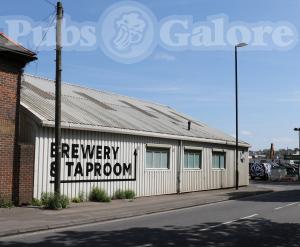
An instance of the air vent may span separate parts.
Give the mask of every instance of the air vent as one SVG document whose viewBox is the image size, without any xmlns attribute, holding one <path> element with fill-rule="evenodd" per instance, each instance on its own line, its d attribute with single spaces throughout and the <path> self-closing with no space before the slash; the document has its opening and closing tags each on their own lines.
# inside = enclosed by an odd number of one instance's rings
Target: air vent
<svg viewBox="0 0 300 247">
<path fill-rule="evenodd" d="M 84 93 L 75 91 L 75 93 L 81 96 L 97 105 L 107 110 L 110 110 L 115 111 L 115 109 L 114 109 L 108 105 L 88 95 Z"/>
<path fill-rule="evenodd" d="M 120 100 L 119 101 L 121 102 L 138 111 L 148 116 L 155 118 L 157 118 L 157 117 L 146 111 L 126 101 Z"/>
</svg>

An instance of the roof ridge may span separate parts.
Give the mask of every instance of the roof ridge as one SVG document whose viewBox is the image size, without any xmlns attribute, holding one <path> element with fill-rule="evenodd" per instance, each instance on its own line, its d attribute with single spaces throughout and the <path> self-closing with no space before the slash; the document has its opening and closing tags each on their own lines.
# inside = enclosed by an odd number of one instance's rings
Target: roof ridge
<svg viewBox="0 0 300 247">
<path fill-rule="evenodd" d="M 124 95 L 117 93 L 109 91 L 99 90 L 100 89 L 91 88 L 77 84 L 64 81 L 63 80 L 63 84 L 72 86 L 76 87 L 93 91 L 112 95 L 116 96 L 120 96 L 126 98 L 137 101 L 140 101 L 149 104 L 151 104 L 163 107 L 171 108 L 170 106 L 161 104 L 159 103 L 149 101 L 137 98 L 132 97 L 130 96 Z M 41 79 L 46 80 L 55 84 L 55 81 L 46 77 L 42 76 L 33 75 L 26 73 L 24 73 L 25 76 L 34 77 L 32 78 L 37 78 Z"/>
<path fill-rule="evenodd" d="M 36 53 L 32 51 L 29 49 L 28 49 L 21 44 L 16 41 L 12 39 L 3 32 L 0 32 L 0 36 L 1 35 L 10 42 L 12 43 L 18 47 L 24 49 L 24 51 L 29 53 L 34 56 L 35 54 L 36 56 Z"/>
</svg>

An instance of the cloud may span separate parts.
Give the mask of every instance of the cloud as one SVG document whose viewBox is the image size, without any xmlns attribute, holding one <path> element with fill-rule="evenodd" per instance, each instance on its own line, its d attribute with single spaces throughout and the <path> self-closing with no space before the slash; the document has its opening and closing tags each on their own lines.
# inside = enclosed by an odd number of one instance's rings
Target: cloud
<svg viewBox="0 0 300 247">
<path fill-rule="evenodd" d="M 153 58 L 156 60 L 171 61 L 177 60 L 176 59 L 176 57 L 168 53 L 164 52 L 158 52 L 154 54 Z"/>
<path fill-rule="evenodd" d="M 241 133 L 242 135 L 247 136 L 254 136 L 254 133 L 250 131 L 246 130 L 242 130 Z"/>
</svg>

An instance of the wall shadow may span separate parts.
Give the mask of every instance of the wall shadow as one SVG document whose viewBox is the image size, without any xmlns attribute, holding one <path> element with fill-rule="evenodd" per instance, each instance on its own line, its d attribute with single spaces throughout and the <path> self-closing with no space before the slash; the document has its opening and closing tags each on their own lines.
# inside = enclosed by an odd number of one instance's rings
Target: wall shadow
<svg viewBox="0 0 300 247">
<path fill-rule="evenodd" d="M 219 222 L 190 226 L 169 226 L 162 228 L 137 227 L 123 230 L 105 231 L 90 231 L 82 229 L 77 231 L 64 231 L 56 233 L 52 233 L 52 235 L 42 235 L 41 240 L 36 240 L 32 243 L 20 242 L 0 242 L 0 246 L 13 247 L 36 247 L 41 246 L 46 247 L 51 246 L 55 247 L 62 246 L 86 247 L 101 246 L 107 247 L 110 246 L 164 246 L 178 246 L 182 247 L 191 246 L 197 246 L 222 247 L 226 246 L 251 247 L 267 246 L 298 247 L 300 242 L 300 224 L 278 223 L 259 218 L 240 221 L 236 223 L 228 225 L 223 225 L 204 231 L 202 229 L 219 224 Z"/>
<path fill-rule="evenodd" d="M 265 191 L 247 192 L 238 192 L 240 191 L 227 193 L 228 196 L 229 194 L 230 200 L 248 201 L 267 202 L 288 202 L 286 203 L 292 202 L 300 202 L 300 190 L 288 190 L 284 191 L 280 191 L 271 193 L 262 193 Z M 271 190 L 268 192 L 272 192 Z"/>
</svg>

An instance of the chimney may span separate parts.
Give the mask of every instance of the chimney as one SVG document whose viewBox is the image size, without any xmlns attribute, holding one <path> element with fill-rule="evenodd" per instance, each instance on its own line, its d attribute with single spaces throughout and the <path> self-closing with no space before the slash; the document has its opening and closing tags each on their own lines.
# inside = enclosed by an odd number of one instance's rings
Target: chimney
<svg viewBox="0 0 300 247">
<path fill-rule="evenodd" d="M 188 124 L 188 129 L 190 132 L 191 128 L 191 121 L 189 119 Z"/>
</svg>

